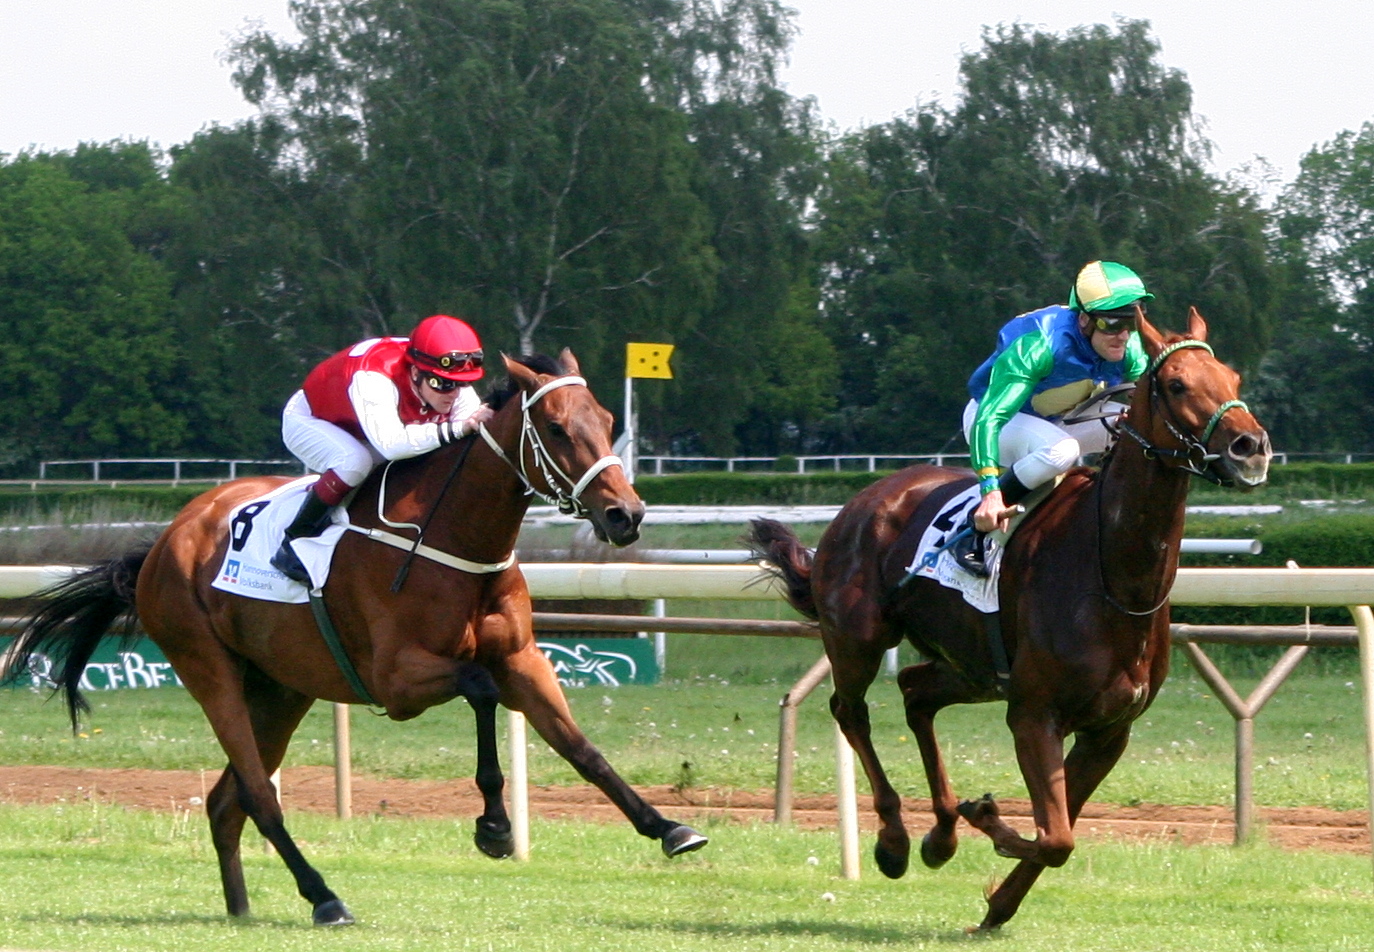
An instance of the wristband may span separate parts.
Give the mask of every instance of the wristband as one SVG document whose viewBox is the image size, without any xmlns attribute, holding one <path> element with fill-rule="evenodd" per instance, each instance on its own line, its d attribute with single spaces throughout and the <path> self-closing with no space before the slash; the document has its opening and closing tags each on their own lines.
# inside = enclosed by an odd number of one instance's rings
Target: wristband
<svg viewBox="0 0 1374 952">
<path fill-rule="evenodd" d="M 1000 491 L 1000 478 L 996 475 L 986 475 L 979 479 L 981 494 L 986 495 L 994 491 Z"/>
</svg>

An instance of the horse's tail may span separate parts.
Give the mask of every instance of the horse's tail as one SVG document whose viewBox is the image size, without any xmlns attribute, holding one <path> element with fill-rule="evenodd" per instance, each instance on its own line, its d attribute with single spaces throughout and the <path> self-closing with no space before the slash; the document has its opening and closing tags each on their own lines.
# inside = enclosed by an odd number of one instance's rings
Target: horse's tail
<svg viewBox="0 0 1374 952">
<path fill-rule="evenodd" d="M 62 690 L 74 730 L 79 729 L 80 715 L 90 708 L 79 687 L 86 667 L 104 635 L 111 633 L 128 643 L 135 633 L 134 591 L 138 574 L 152 546 L 140 546 L 119 558 L 101 562 L 35 595 L 44 601 L 43 607 L 25 619 L 22 630 L 5 661 L 4 681 L 14 680 L 31 671 L 35 655 L 45 655 L 52 664 L 46 676 L 55 691 Z"/>
<path fill-rule="evenodd" d="M 767 563 L 772 573 L 784 582 L 786 599 L 800 613 L 815 621 L 819 617 L 811 587 L 813 551 L 804 546 L 790 528 L 774 519 L 758 518 L 751 521 L 751 529 L 745 538 L 755 557 Z"/>
</svg>

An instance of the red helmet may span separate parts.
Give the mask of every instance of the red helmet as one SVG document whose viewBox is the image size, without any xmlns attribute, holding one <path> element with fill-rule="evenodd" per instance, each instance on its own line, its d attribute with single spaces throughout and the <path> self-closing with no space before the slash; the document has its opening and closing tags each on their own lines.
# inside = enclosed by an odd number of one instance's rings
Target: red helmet
<svg viewBox="0 0 1374 952">
<path fill-rule="evenodd" d="M 462 320 L 444 315 L 434 315 L 423 320 L 412 333 L 407 354 L 411 361 L 423 371 L 445 379 L 466 382 L 482 378 L 483 355 L 481 341 L 474 330 Z"/>
</svg>

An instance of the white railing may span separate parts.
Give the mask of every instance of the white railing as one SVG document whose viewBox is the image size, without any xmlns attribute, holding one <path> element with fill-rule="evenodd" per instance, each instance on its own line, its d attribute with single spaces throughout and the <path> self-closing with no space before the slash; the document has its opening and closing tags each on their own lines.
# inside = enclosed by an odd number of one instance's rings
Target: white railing
<svg viewBox="0 0 1374 952">
<path fill-rule="evenodd" d="M 129 465 L 171 467 L 171 481 L 174 485 L 187 479 L 183 475 L 183 466 L 200 466 L 227 467 L 225 479 L 230 480 L 237 479 L 239 468 L 245 466 L 278 468 L 285 467 L 304 472 L 303 465 L 297 460 L 222 459 L 217 458 L 103 458 L 105 459 L 48 460 L 40 461 L 38 480 L 43 481 L 54 479 L 49 473 L 50 467 L 80 467 L 89 469 L 91 482 L 102 481 L 101 469 L 105 468 L 107 481 L 110 467 Z M 191 477 L 194 481 L 221 480 L 220 475 Z"/>
<path fill-rule="evenodd" d="M 795 473 L 802 474 L 828 469 L 837 472 L 845 470 L 875 472 L 879 469 L 879 463 L 896 463 L 898 468 L 921 462 L 937 465 L 955 465 L 968 460 L 969 453 L 939 453 L 923 454 L 845 454 L 809 455 L 782 457 L 766 456 L 715 457 L 709 456 L 668 456 L 638 455 L 637 472 L 646 475 L 661 475 L 697 470 L 734 472 L 739 471 L 773 472 L 779 458 L 795 459 L 796 463 Z M 858 463 L 848 467 L 844 463 Z"/>
</svg>

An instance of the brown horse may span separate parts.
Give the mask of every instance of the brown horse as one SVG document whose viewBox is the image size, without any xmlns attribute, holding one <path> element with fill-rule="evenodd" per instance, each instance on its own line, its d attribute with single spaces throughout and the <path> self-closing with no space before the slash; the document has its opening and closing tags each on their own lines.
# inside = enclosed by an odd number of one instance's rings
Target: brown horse
<svg viewBox="0 0 1374 952">
<path fill-rule="evenodd" d="M 865 767 L 880 825 L 874 858 L 884 874 L 895 879 L 906 871 L 910 846 L 898 797 L 874 751 L 865 696 L 886 651 L 907 638 L 928 660 L 904 669 L 897 678 L 931 789 L 935 824 L 923 839 L 919 853 L 925 865 L 937 869 L 955 854 L 959 815 L 992 839 L 996 853 L 1021 861 L 990 897 L 980 929 L 993 929 L 1011 918 L 1043 869 L 1065 864 L 1074 846 L 1073 825 L 1083 805 L 1125 751 L 1132 722 L 1149 707 L 1167 672 L 1169 653 L 1168 594 L 1174 581 L 1191 473 L 1246 491 L 1264 483 L 1271 454 L 1268 436 L 1238 397 L 1239 376 L 1212 356 L 1202 318 L 1192 310 L 1188 336 L 1164 336 L 1139 315 L 1138 328 L 1151 363 L 1136 385 L 1121 438 L 1098 473 L 1078 468 L 1023 522 L 1003 555 L 999 589 L 1000 637 L 959 593 L 923 577 L 904 582 L 911 551 L 895 547 L 908 524 L 927 525 L 946 501 L 975 481 L 968 471 L 917 465 L 877 482 L 847 504 L 821 538 L 813 557 L 784 525 L 756 521 L 751 540 L 785 580 L 793 607 L 819 621 L 835 684 L 830 710 Z M 1002 700 L 1034 811 L 1035 839 L 1025 839 L 1001 819 L 990 794 L 975 802 L 955 800 L 932 725 L 936 714 L 947 705 Z M 1003 640 L 1010 678 L 999 677 L 995 636 Z M 1076 739 L 1066 758 L 1063 744 L 1070 734 Z"/>
<path fill-rule="evenodd" d="M 464 441 L 374 473 L 348 507 L 352 524 L 381 529 L 380 522 L 419 524 L 427 547 L 483 565 L 469 572 L 423 556 L 348 531 L 339 543 L 323 599 L 353 670 L 337 665 L 308 606 L 250 599 L 211 588 L 230 541 L 229 512 L 283 482 L 280 478 L 245 478 L 209 491 L 187 505 L 155 544 L 94 568 L 55 589 L 46 607 L 32 618 L 19 642 L 11 670 L 24 671 L 35 651 L 55 657 L 74 726 L 85 704 L 79 684 L 86 662 L 111 626 L 130 632 L 135 614 L 206 714 L 230 762 L 206 802 L 229 914 L 240 917 L 250 911 L 239 853 L 242 826 L 249 817 L 286 862 L 318 925 L 349 924 L 353 918 L 288 836 L 270 776 L 283 759 L 289 739 L 314 700 L 379 704 L 394 720 L 405 720 L 461 695 L 469 701 L 477 719 L 477 783 L 485 802 L 474 840 L 485 854 L 500 858 L 512 853 L 512 836 L 502 797 L 503 780 L 497 756 L 495 714 L 497 703 L 524 714 L 548 743 L 622 810 L 640 834 L 659 840 L 668 856 L 700 848 L 707 838 L 660 815 L 623 781 L 575 724 L 551 666 L 534 641 L 528 590 L 518 566 L 499 568 L 513 551 L 531 491 L 587 517 L 602 540 L 625 546 L 637 538 L 644 507 L 610 450 L 611 416 L 593 397 L 566 349 L 558 362 L 542 357 L 506 360 L 509 383 L 486 400 L 497 410 L 482 440 Z"/>
</svg>

